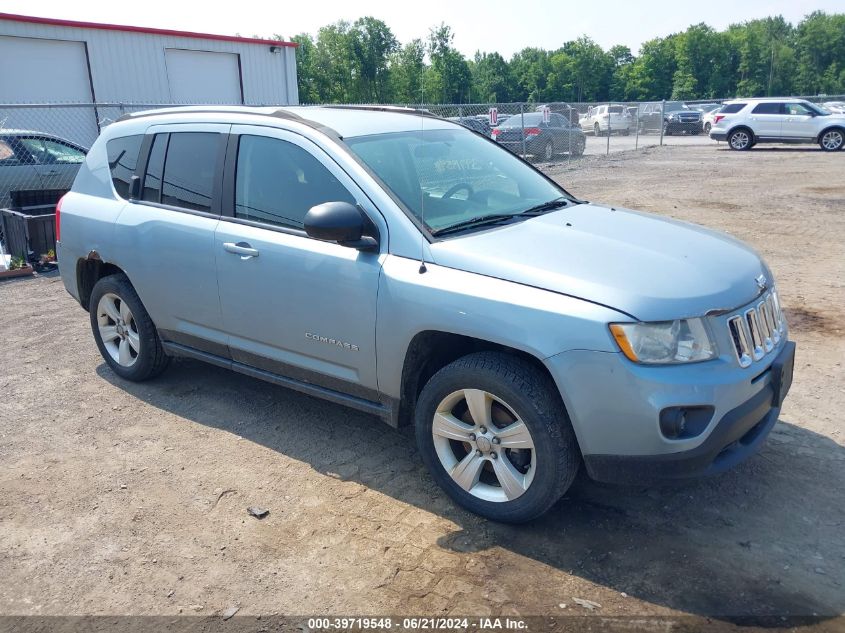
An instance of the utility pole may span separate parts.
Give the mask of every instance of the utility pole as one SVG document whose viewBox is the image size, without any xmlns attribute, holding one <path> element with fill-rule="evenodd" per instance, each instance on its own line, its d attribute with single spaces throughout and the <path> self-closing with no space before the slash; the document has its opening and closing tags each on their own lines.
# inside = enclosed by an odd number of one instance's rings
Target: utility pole
<svg viewBox="0 0 845 633">
<path fill-rule="evenodd" d="M 770 72 L 768 85 L 767 96 L 772 96 L 771 90 L 772 90 L 773 75 L 774 57 L 775 53 L 774 42 L 772 45 L 772 50 L 770 66 Z"/>
</svg>

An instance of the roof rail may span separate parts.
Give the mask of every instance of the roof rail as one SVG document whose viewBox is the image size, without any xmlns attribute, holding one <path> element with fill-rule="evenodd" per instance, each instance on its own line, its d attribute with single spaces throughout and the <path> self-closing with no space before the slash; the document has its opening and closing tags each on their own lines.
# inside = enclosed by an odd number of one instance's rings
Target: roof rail
<svg viewBox="0 0 845 633">
<path fill-rule="evenodd" d="M 381 105 L 375 104 L 326 104 L 317 106 L 329 109 L 343 109 L 372 111 L 387 112 L 401 114 L 407 114 L 417 116 L 424 116 L 432 118 L 443 118 L 426 109 L 406 106 Z"/>
<path fill-rule="evenodd" d="M 263 116 L 272 116 L 289 119 L 302 120 L 300 116 L 291 112 L 283 107 L 268 111 L 266 106 L 216 106 L 190 105 L 188 106 L 170 106 L 127 113 L 120 116 L 115 122 L 136 118 L 158 116 L 183 113 L 198 113 L 225 114 L 240 113 Z"/>
<path fill-rule="evenodd" d="M 267 106 L 203 106 L 189 106 L 167 107 L 124 114 L 115 121 L 117 122 L 134 118 L 159 116 L 177 113 L 199 113 L 226 114 L 239 113 L 277 118 L 298 122 L 323 133 L 338 140 L 342 140 L 342 136 L 333 129 L 329 127 L 308 119 L 290 111 L 287 107 L 280 107 L 273 109 Z"/>
</svg>

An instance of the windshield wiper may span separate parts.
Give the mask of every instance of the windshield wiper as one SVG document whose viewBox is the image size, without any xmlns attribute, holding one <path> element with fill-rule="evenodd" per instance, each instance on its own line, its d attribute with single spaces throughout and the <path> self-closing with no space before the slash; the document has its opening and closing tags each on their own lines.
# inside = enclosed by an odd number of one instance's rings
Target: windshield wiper
<svg viewBox="0 0 845 633">
<path fill-rule="evenodd" d="M 519 214 L 491 214 L 489 215 L 477 216 L 442 228 L 431 231 L 431 234 L 435 236 L 447 234 L 469 228 L 495 224 L 499 222 L 512 219 Z"/>
<path fill-rule="evenodd" d="M 574 202 L 564 197 L 560 197 L 552 200 L 530 207 L 519 214 L 519 215 L 524 216 L 537 215 L 568 205 Z"/>
</svg>

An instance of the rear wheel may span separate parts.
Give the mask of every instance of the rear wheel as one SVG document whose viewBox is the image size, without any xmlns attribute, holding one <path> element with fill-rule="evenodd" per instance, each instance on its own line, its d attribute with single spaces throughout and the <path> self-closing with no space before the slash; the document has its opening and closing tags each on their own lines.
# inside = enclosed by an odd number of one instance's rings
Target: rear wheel
<svg viewBox="0 0 845 633">
<path fill-rule="evenodd" d="M 819 139 L 819 144 L 822 150 L 827 151 L 838 151 L 842 149 L 845 144 L 845 131 L 839 128 L 832 128 L 834 129 L 825 130 L 821 135 Z"/>
<path fill-rule="evenodd" d="M 597 137 L 602 135 L 601 129 L 599 124 L 595 122 L 594 127 L 594 135 Z"/>
<path fill-rule="evenodd" d="M 101 278 L 92 289 L 89 306 L 90 321 L 95 340 L 102 356 L 114 372 L 126 380 L 142 381 L 158 375 L 167 367 L 170 358 L 165 354 L 153 323 L 131 283 L 122 273 Z"/>
<path fill-rule="evenodd" d="M 711 127 L 711 123 L 707 122 L 704 126 L 704 132 L 708 134 L 710 133 Z"/>
<path fill-rule="evenodd" d="M 545 512 L 560 498 L 573 481 L 580 465 L 580 455 L 575 437 L 554 383 L 538 369 L 526 361 L 502 353 L 484 352 L 469 355 L 443 367 L 427 384 L 420 395 L 416 410 L 416 435 L 421 454 L 435 481 L 459 504 L 471 511 L 493 520 L 514 523 L 530 520 Z"/>
<path fill-rule="evenodd" d="M 585 138 L 580 138 L 572 144 L 570 152 L 571 156 L 578 157 L 583 156 L 585 149 Z"/>
<path fill-rule="evenodd" d="M 745 128 L 740 128 L 732 131 L 728 136 L 727 140 L 730 148 L 737 151 L 744 151 L 750 149 L 753 145 L 753 138 L 751 132 Z"/>
<path fill-rule="evenodd" d="M 551 141 L 546 143 L 544 148 L 543 157 L 546 162 L 551 161 L 554 155 L 553 145 Z"/>
</svg>

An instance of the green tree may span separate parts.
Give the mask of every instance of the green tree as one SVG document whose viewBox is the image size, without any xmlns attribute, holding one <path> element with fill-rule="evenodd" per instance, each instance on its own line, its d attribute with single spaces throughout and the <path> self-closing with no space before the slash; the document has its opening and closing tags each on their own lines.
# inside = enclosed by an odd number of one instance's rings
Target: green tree
<svg viewBox="0 0 845 633">
<path fill-rule="evenodd" d="M 399 50 L 391 55 L 389 65 L 392 100 L 399 103 L 422 103 L 424 99 L 422 92 L 422 85 L 425 68 L 425 47 L 421 39 L 414 39 Z"/>
<path fill-rule="evenodd" d="M 299 45 L 296 49 L 297 73 L 297 81 L 300 103 L 317 103 L 323 100 L 318 88 L 318 79 L 319 69 L 316 64 L 316 48 L 313 40 L 309 34 L 303 33 L 293 36 L 292 41 Z"/>
<path fill-rule="evenodd" d="M 431 63 L 430 71 L 427 75 L 426 90 L 435 102 L 446 103 L 459 103 L 469 100 L 471 77 L 468 63 L 462 54 L 453 47 L 454 34 L 448 25 L 443 23 L 430 29 L 428 41 L 428 53 Z"/>
<path fill-rule="evenodd" d="M 472 80 L 471 100 L 475 100 L 483 102 L 506 102 L 511 100 L 512 81 L 508 64 L 499 53 L 485 53 L 477 52 L 470 67 Z"/>
<path fill-rule="evenodd" d="M 355 100 L 374 102 L 385 101 L 390 97 L 388 59 L 399 47 L 398 42 L 389 27 L 382 21 L 372 17 L 365 17 L 357 20 L 352 26 L 348 34 L 352 66 L 355 71 L 356 85 L 354 91 Z"/>
<path fill-rule="evenodd" d="M 829 15 L 819 10 L 805 17 L 795 30 L 795 48 L 798 64 L 796 83 L 798 90 L 804 94 L 831 93 L 845 93 L 845 86 L 841 81 L 841 70 L 845 65 L 845 14 Z"/>
</svg>

